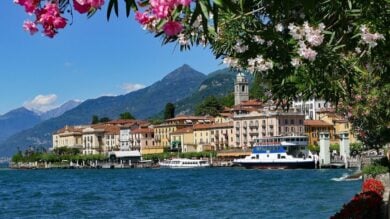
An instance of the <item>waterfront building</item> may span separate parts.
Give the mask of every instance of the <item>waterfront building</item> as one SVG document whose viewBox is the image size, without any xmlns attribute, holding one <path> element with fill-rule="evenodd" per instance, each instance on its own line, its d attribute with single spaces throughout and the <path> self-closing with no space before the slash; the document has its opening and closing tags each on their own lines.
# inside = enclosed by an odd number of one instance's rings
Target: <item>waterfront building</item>
<svg viewBox="0 0 390 219">
<path fill-rule="evenodd" d="M 329 133 L 328 138 L 331 144 L 334 144 L 339 142 L 336 138 L 335 131 L 333 126 L 334 125 L 327 122 L 320 120 L 306 120 L 304 121 L 305 131 L 306 135 L 307 133 L 308 139 L 308 144 L 311 145 L 319 145 L 320 135 L 321 132 L 324 132 Z"/>
<path fill-rule="evenodd" d="M 229 122 L 225 123 L 203 124 L 198 124 L 194 125 L 194 144 L 204 149 L 198 149 L 198 151 L 202 151 L 206 149 L 209 150 L 221 150 L 233 147 L 234 142 L 233 133 L 233 122 Z"/>
<path fill-rule="evenodd" d="M 344 116 L 337 113 L 336 113 L 335 109 L 329 108 L 324 108 L 319 111 L 318 110 L 318 115 L 319 119 L 331 124 L 333 124 L 335 134 L 335 138 L 338 142 L 340 140 L 339 135 L 341 133 L 348 133 L 349 143 L 355 143 L 358 141 L 354 131 L 352 129 L 352 124 Z"/>
<path fill-rule="evenodd" d="M 141 152 L 141 154 L 161 153 L 163 152 L 163 148 L 161 147 L 157 147 L 155 143 L 154 135 L 154 131 L 153 128 L 149 128 L 148 126 L 141 126 L 140 128 L 132 130 L 130 135 L 131 147 L 132 150 L 137 150 Z"/>
<path fill-rule="evenodd" d="M 321 109 L 331 107 L 331 104 L 323 100 L 320 100 L 313 98 L 310 99 L 305 101 L 298 99 L 297 101 L 293 101 L 292 105 L 295 108 L 301 109 L 299 110 L 304 113 L 305 117 L 305 119 L 314 120 L 318 120 L 320 119 L 318 113 Z"/>
<path fill-rule="evenodd" d="M 233 117 L 234 121 L 233 136 L 234 134 L 234 146 L 240 148 L 253 147 L 256 139 L 264 137 L 281 136 L 300 135 L 304 134 L 304 116 L 301 112 L 292 110 L 286 112 L 282 110 L 275 109 L 271 107 L 264 107 L 259 109 L 251 108 L 239 108 Z"/>
<path fill-rule="evenodd" d="M 128 122 L 123 122 L 123 120 L 120 120 L 119 121 L 115 123 L 113 123 L 118 125 L 120 129 L 120 140 L 119 138 L 120 144 L 120 150 L 123 151 L 134 150 L 136 149 L 131 147 L 135 145 L 135 144 L 131 138 L 131 134 L 132 130 L 140 128 L 142 126 L 147 126 L 149 123 L 145 121 L 133 120 L 124 120 Z"/>
<path fill-rule="evenodd" d="M 187 116 L 181 115 L 167 120 L 166 119 L 164 123 L 157 125 L 153 126 L 156 145 L 159 146 L 166 148 L 170 148 L 170 134 L 180 129 L 188 127 L 192 127 L 194 124 L 201 123 L 209 123 L 213 122 L 213 117 L 205 116 Z"/>
<path fill-rule="evenodd" d="M 109 151 L 114 151 L 119 150 L 119 136 L 120 130 L 118 126 L 106 124 L 97 124 L 87 128 L 83 129 L 82 133 L 83 143 L 83 154 L 93 154 L 106 153 Z"/>
<path fill-rule="evenodd" d="M 288 111 L 284 111 L 276 107 L 272 101 L 265 103 L 255 99 L 249 99 L 248 81 L 246 79 L 244 74 L 238 74 L 235 83 L 235 106 L 231 111 L 233 114 L 233 141 L 232 145 L 237 148 L 242 148 L 253 147 L 256 139 L 264 137 L 280 136 L 299 135 L 304 134 L 304 123 L 303 123 L 305 116 L 299 109 L 293 108 Z"/>
<path fill-rule="evenodd" d="M 83 129 L 89 127 L 87 126 L 65 126 L 65 127 L 59 130 L 52 135 L 53 143 L 53 149 L 56 148 L 60 147 L 77 148 L 81 150 L 82 150 L 83 146 L 82 139 L 82 131 Z"/>
<path fill-rule="evenodd" d="M 170 138 L 171 146 L 171 150 L 174 151 L 189 152 L 193 152 L 197 151 L 197 147 L 194 143 L 194 133 L 193 127 L 185 127 L 187 128 L 183 128 L 171 133 Z"/>
</svg>

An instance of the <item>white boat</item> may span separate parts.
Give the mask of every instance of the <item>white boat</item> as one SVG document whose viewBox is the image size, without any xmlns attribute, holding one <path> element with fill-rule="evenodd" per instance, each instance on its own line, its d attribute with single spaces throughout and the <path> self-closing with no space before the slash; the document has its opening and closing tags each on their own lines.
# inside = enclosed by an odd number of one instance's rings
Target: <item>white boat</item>
<svg viewBox="0 0 390 219">
<path fill-rule="evenodd" d="M 308 168 L 315 168 L 316 159 L 310 152 L 307 148 L 307 136 L 278 136 L 276 137 L 271 137 L 259 139 L 256 142 L 256 146 L 253 147 L 251 155 L 241 159 L 235 159 L 233 163 L 242 166 L 246 168 L 267 169 L 285 169 Z"/>
<path fill-rule="evenodd" d="M 188 159 L 182 158 L 184 159 L 178 158 L 170 160 L 165 160 L 161 162 L 159 162 L 160 167 L 169 168 L 194 168 L 209 167 L 210 165 L 208 161 L 206 160 L 198 160 Z"/>
</svg>

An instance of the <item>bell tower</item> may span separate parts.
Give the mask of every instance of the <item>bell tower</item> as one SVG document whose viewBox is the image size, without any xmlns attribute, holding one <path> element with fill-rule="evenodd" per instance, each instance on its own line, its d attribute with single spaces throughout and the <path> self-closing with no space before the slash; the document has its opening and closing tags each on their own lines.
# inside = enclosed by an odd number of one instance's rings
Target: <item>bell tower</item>
<svg viewBox="0 0 390 219">
<path fill-rule="evenodd" d="M 242 101 L 246 101 L 249 100 L 249 90 L 248 81 L 243 73 L 238 73 L 236 79 L 234 89 L 235 101 L 235 105 L 239 105 Z"/>
</svg>

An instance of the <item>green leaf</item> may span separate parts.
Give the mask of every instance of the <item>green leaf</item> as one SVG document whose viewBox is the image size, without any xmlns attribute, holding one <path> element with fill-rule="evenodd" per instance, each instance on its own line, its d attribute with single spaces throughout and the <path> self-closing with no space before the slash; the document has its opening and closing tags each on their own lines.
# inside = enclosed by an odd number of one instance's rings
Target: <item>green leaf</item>
<svg viewBox="0 0 390 219">
<path fill-rule="evenodd" d="M 109 20 L 111 15 L 112 10 L 114 7 L 114 11 L 117 17 L 118 17 L 118 0 L 110 0 L 109 5 L 108 3 L 107 16 L 107 20 Z"/>
</svg>

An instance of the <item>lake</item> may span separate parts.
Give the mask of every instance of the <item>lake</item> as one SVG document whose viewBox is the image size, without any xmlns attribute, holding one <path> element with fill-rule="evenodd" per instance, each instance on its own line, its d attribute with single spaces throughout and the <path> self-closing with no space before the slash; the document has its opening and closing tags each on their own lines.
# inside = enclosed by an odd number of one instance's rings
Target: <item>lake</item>
<svg viewBox="0 0 390 219">
<path fill-rule="evenodd" d="M 337 169 L 307 170 L 249 170 L 238 168 L 209 168 L 203 169 L 174 170 L 170 169 L 91 169 L 69 170 L 18 170 L 0 169 L 0 218 L 328 218 L 341 208 L 343 204 L 349 201 L 361 189 L 361 181 L 335 181 L 331 179 L 340 177 L 347 173 L 352 174 L 353 170 Z"/>
</svg>

